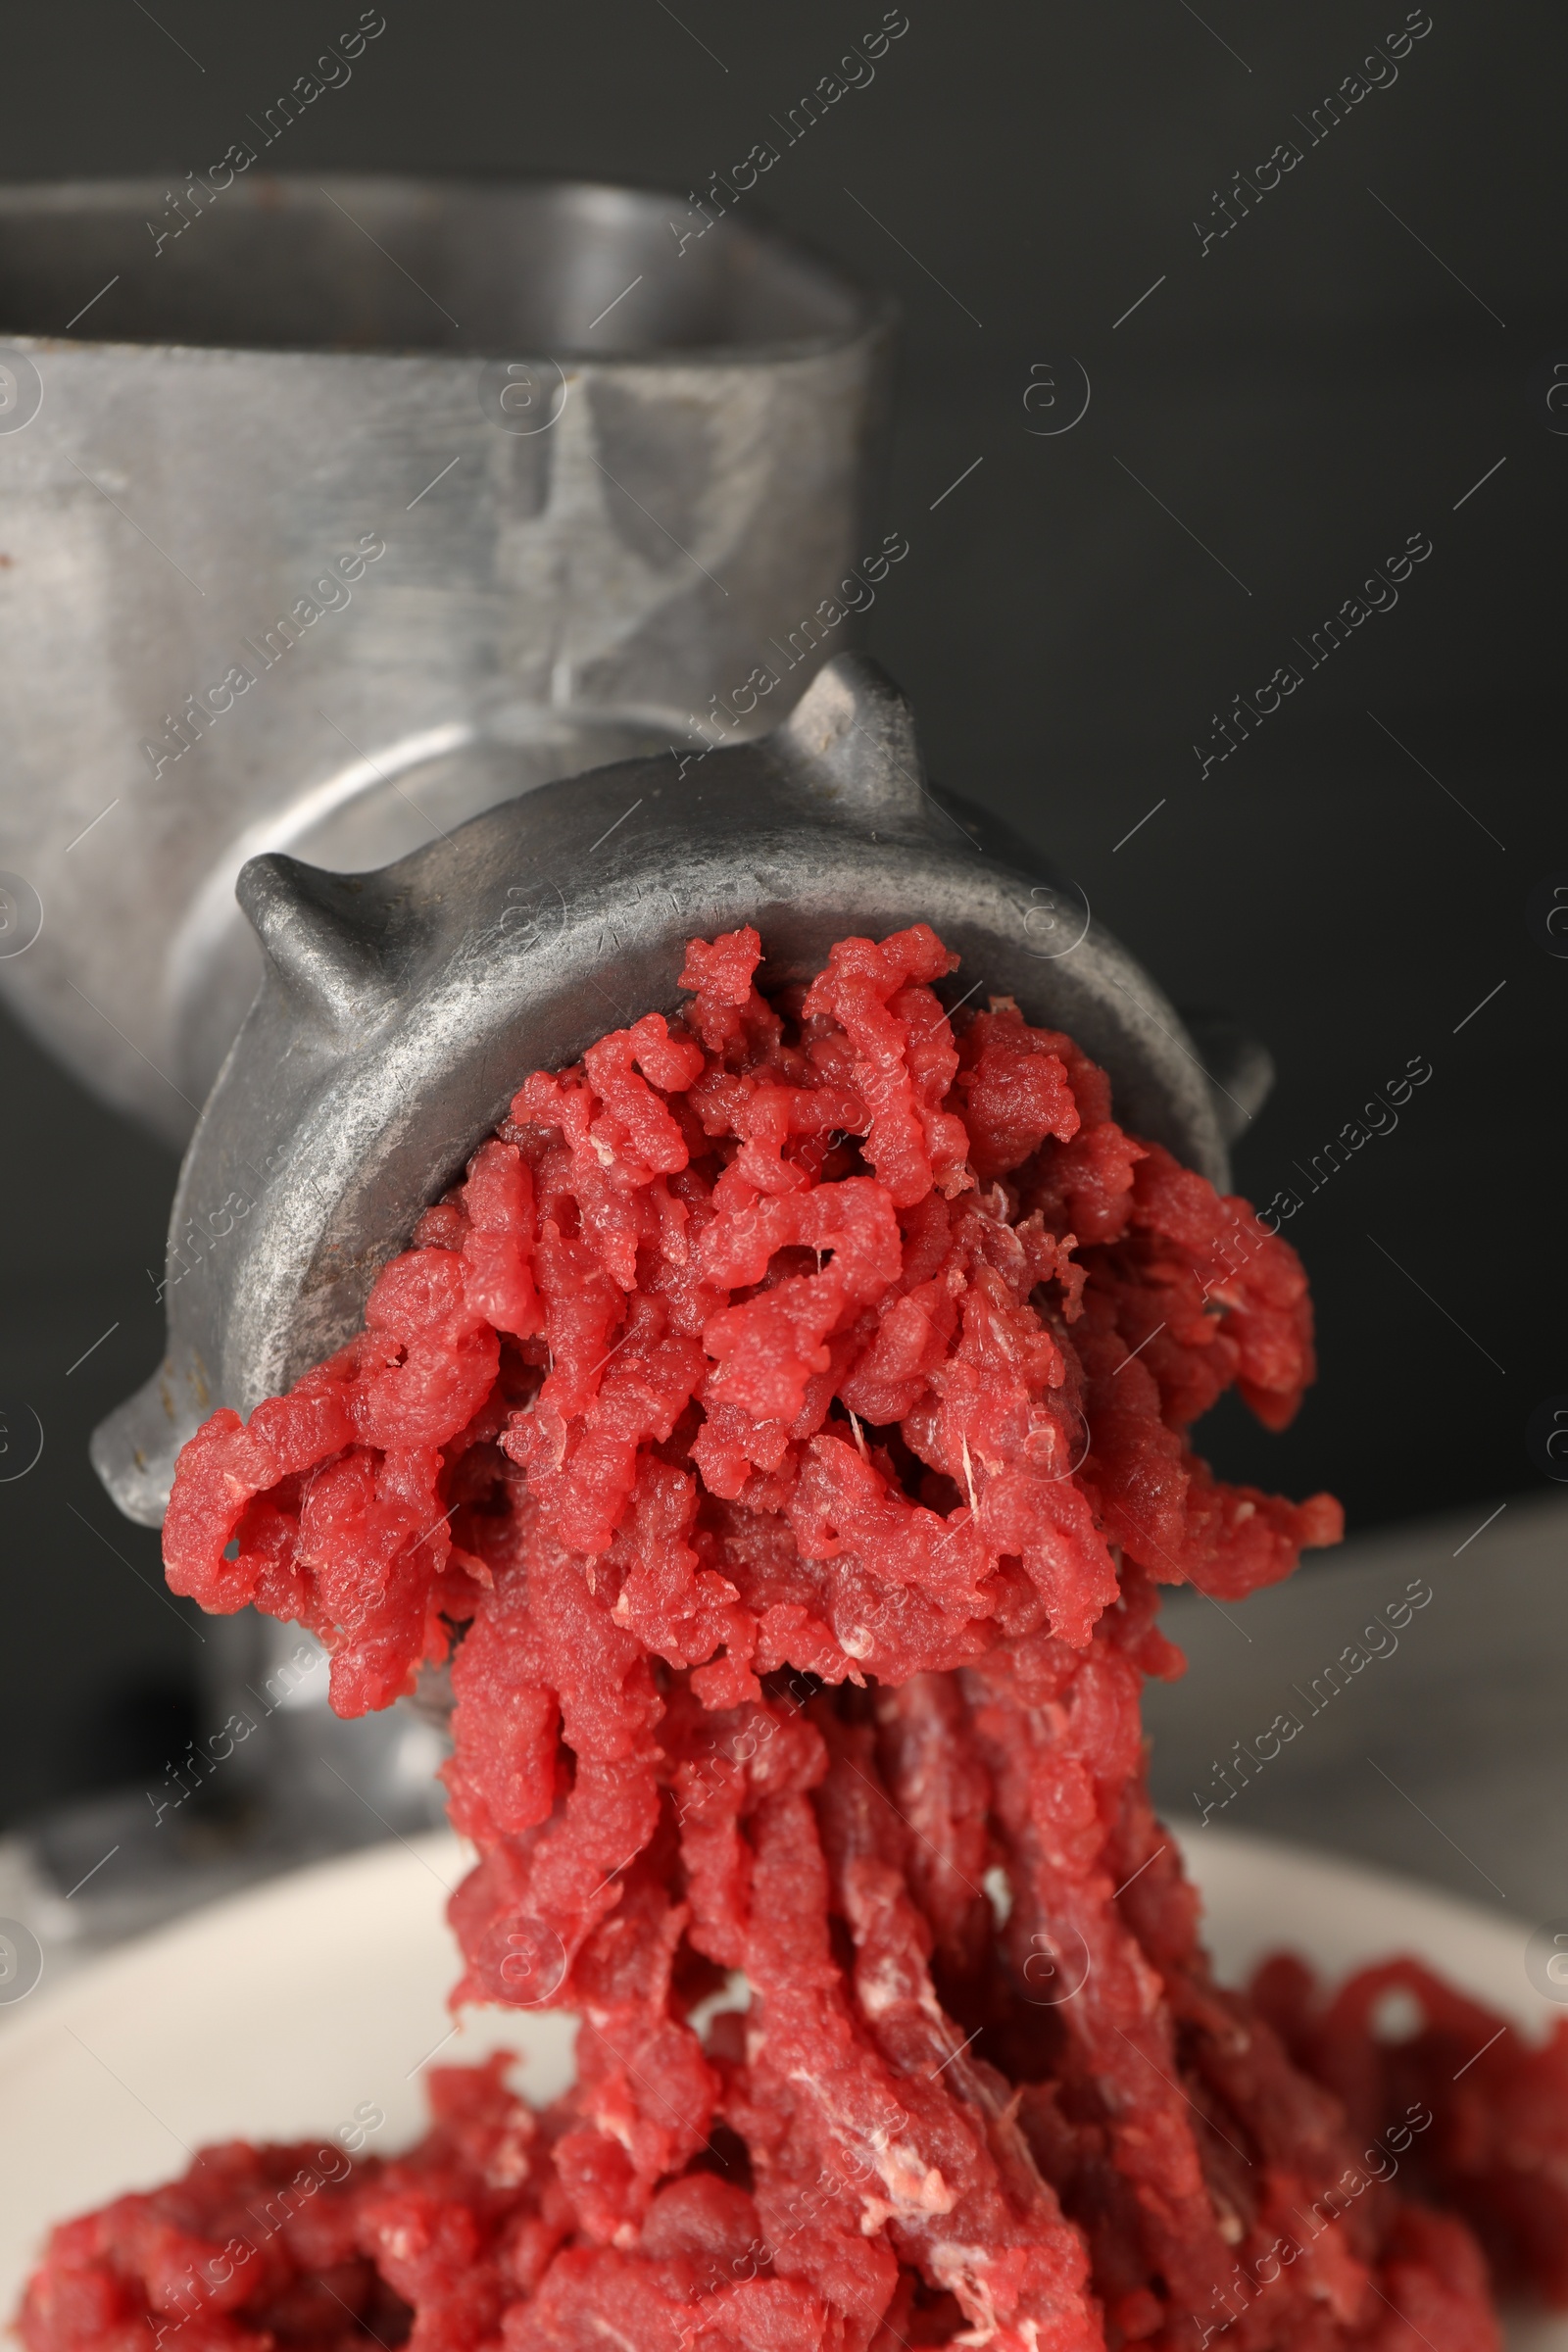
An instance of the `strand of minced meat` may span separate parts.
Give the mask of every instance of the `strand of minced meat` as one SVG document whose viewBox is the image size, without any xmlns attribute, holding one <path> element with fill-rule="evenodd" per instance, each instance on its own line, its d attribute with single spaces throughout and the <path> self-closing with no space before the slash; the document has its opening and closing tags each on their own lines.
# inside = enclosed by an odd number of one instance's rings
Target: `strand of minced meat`
<svg viewBox="0 0 1568 2352">
<path fill-rule="evenodd" d="M 574 2089 L 537 2119 L 505 2090 L 502 2063 L 434 2075 L 432 2133 L 406 2157 L 317 2180 L 304 2150 L 207 2150 L 183 2181 L 64 2226 L 30 2290 L 22 2325 L 31 2352 L 130 2352 L 179 2333 L 183 2352 L 411 2343 L 419 2351 L 866 2352 L 959 2341 L 1004 2352 L 1198 2351 L 1217 2335 L 1240 2352 L 1492 2352 L 1498 2339 L 1469 2215 L 1507 2282 L 1563 2290 L 1568 2043 L 1489 2052 L 1462 2092 L 1444 2076 L 1455 2034 L 1486 2016 L 1405 1966 L 1430 2024 L 1394 2058 L 1354 1985 L 1327 2009 L 1298 1964 L 1273 1963 L 1251 2000 L 1214 1985 L 1199 1938 L 1198 1902 L 1144 1789 L 1141 1687 L 1182 1665 L 1155 1626 L 1159 1584 L 1241 1596 L 1340 1534 L 1339 1508 L 1222 1486 L 1187 1445 L 1189 1427 L 1231 1385 L 1271 1428 L 1288 1421 L 1313 1372 L 1307 1289 L 1295 1253 L 1248 1209 L 1116 1125 L 1106 1079 L 1071 1042 L 996 1000 L 956 1036 L 933 988 L 956 961 L 923 924 L 883 941 L 844 940 L 811 985 L 763 1000 L 755 931 L 690 945 L 682 1019 L 649 1015 L 520 1089 L 506 1122 L 373 1287 L 362 1337 L 248 1421 L 219 1411 L 182 1453 L 165 1535 L 171 1585 L 216 1610 L 255 1603 L 322 1637 L 340 1713 L 382 1706 L 451 1658 L 451 1817 L 480 1857 L 451 1905 L 466 1971 L 454 1999 L 568 2005 L 581 2016 Z M 1360 2150 L 1425 2101 L 1426 2123 L 1403 2128 L 1414 2204 Z M 241 2217 L 290 2177 L 315 2182 L 262 2238 Z M 750 2005 L 690 2019 L 739 1970 Z M 1519 2128 L 1478 2136 L 1470 2091 Z"/>
</svg>

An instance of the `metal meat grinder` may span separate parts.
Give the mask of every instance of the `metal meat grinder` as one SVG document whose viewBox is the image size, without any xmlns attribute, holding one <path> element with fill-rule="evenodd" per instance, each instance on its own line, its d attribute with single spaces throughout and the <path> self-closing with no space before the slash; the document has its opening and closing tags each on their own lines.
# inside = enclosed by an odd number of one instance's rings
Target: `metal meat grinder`
<svg viewBox="0 0 1568 2352">
<path fill-rule="evenodd" d="M 785 238 L 731 215 L 693 236 L 683 202 L 615 186 L 247 178 L 183 208 L 156 183 L 94 183 L 0 192 L 0 692 L 9 755 L 0 789 L 4 989 L 12 1008 L 94 1092 L 188 1147 L 170 1226 L 165 1361 L 96 1434 L 93 1462 L 123 1512 L 159 1524 L 179 1446 L 219 1402 L 248 1411 L 352 1334 L 373 1279 L 534 1069 L 571 1059 L 608 1027 L 673 1005 L 687 937 L 756 921 L 776 979 L 807 974 L 837 936 L 928 919 L 964 957 L 952 999 L 981 982 L 1076 1036 L 1108 1069 L 1128 1122 L 1222 1182 L 1227 1139 L 1267 1090 L 1267 1057 L 1230 1031 L 1190 1032 L 1152 981 L 1025 845 L 925 777 L 907 703 L 854 645 L 905 541 L 868 518 L 891 339 L 889 307 Z M 248 1807 L 181 1842 L 149 1836 L 141 1791 L 124 1814 L 131 1848 L 75 1933 L 118 1934 L 268 1868 L 430 1820 L 439 1733 L 413 1708 L 339 1726 L 301 1637 L 250 1616 L 228 1624 L 202 1698 L 216 1725 L 265 1709 L 242 1764 Z M 38 1831 L 41 1903 L 116 1818 L 109 1800 Z"/>
</svg>

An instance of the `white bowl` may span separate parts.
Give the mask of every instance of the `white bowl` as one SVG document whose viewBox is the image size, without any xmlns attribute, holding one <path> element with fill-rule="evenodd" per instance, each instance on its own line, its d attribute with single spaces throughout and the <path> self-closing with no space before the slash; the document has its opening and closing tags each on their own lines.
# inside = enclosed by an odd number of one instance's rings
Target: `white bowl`
<svg viewBox="0 0 1568 2352">
<path fill-rule="evenodd" d="M 224 1902 L 86 1968 L 52 1994 L 45 1982 L 0 2032 L 0 2094 L 9 2180 L 0 2210 L 0 2311 L 12 2311 L 49 2223 L 182 2172 L 199 2144 L 224 2138 L 286 2139 L 367 2132 L 368 2147 L 390 2151 L 416 2137 L 424 2122 L 418 2076 L 429 2059 L 472 2059 L 503 2043 L 522 2053 L 521 2090 L 541 2104 L 571 2081 L 574 2025 L 563 2015 L 469 2009 L 456 2027 L 444 2004 L 457 1968 L 443 1902 L 467 1864 L 460 1842 L 445 1833 L 376 1848 L 287 1877 Z M 1206 1902 L 1208 1941 L 1224 1978 L 1238 1980 L 1266 1949 L 1289 1944 L 1330 1974 L 1396 1951 L 1410 1951 L 1529 2029 L 1559 2014 L 1531 1988 L 1524 1970 L 1525 1929 L 1438 1893 L 1331 1857 L 1213 1828 L 1182 1841 Z M 1509 2352 L 1568 2352 L 1568 2322 L 1526 2319 L 1509 2328 Z"/>
</svg>

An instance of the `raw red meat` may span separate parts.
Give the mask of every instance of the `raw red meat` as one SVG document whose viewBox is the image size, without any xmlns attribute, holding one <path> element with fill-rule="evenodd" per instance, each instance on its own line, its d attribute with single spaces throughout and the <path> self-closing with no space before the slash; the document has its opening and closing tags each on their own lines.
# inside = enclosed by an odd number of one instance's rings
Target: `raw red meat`
<svg viewBox="0 0 1568 2352">
<path fill-rule="evenodd" d="M 411 2342 L 421 2352 L 873 2352 L 956 2342 L 1007 2352 L 1197 2351 L 1218 2336 L 1241 2352 L 1490 2352 L 1499 2342 L 1471 2220 L 1505 2277 L 1563 2293 L 1568 2039 L 1481 2073 L 1463 2104 L 1440 2081 L 1454 2033 L 1482 2039 L 1483 2014 L 1420 1979 L 1434 2048 L 1385 2049 L 1364 1979 L 1322 2011 L 1305 1977 L 1277 1963 L 1250 1999 L 1215 1986 L 1198 1936 L 1198 1901 L 1144 1791 L 1141 1685 L 1182 1669 L 1155 1623 L 1160 1583 L 1241 1596 L 1340 1536 L 1339 1506 L 1225 1487 L 1188 1447 L 1187 1429 L 1229 1387 L 1281 1428 L 1312 1376 L 1309 1298 L 1297 1257 L 1253 1213 L 1114 1123 L 1106 1079 L 1072 1043 L 996 1000 L 956 1034 L 932 987 L 956 961 L 921 924 L 882 942 L 844 940 L 809 988 L 762 999 L 754 930 L 690 945 L 681 1020 L 648 1014 L 559 1074 L 538 1073 L 371 1293 L 363 1336 L 248 1422 L 220 1410 L 183 1451 L 165 1535 L 171 1586 L 218 1610 L 253 1602 L 324 1640 L 339 1712 L 383 1706 L 449 1658 L 456 1700 L 450 1811 L 481 1857 L 451 1907 L 466 1969 L 455 1999 L 569 2006 L 581 2014 L 575 2089 L 537 2119 L 507 2095 L 498 2067 L 437 2076 L 433 2132 L 412 2155 L 323 2183 L 259 2247 L 222 2255 L 236 2206 L 311 2164 L 298 2150 L 209 2150 L 184 2181 L 58 2231 L 23 2319 L 30 2352 L 139 2352 L 177 2326 L 190 2352 Z M 739 1970 L 751 1985 L 745 2014 L 700 2007 Z"/>
</svg>

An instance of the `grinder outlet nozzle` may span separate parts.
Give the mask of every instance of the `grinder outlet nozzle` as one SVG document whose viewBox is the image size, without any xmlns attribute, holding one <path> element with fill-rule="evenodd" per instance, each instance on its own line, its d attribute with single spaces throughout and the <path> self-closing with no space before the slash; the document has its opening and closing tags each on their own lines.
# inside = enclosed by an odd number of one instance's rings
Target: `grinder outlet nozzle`
<svg viewBox="0 0 1568 2352">
<path fill-rule="evenodd" d="M 1156 984 L 1094 919 L 1082 893 L 988 856 L 925 779 L 909 705 L 884 673 L 862 656 L 830 662 L 775 732 L 686 763 L 667 756 L 621 762 L 535 789 L 376 872 L 339 875 L 273 854 L 246 865 L 237 892 L 264 953 L 263 986 L 204 1111 L 179 1178 L 167 1267 L 168 1353 L 152 1379 L 97 1430 L 92 1459 L 122 1510 L 147 1524 L 161 1523 L 179 1447 L 218 1404 L 249 1414 L 355 1333 L 376 1273 L 410 1239 L 417 1216 L 455 1179 L 530 1071 L 571 1063 L 612 1021 L 676 1010 L 687 940 L 752 922 L 765 943 L 764 987 L 808 979 L 846 933 L 884 934 L 924 920 L 961 956 L 949 1002 L 980 988 L 1015 999 L 1027 1019 L 1067 1030 L 1108 1072 L 1125 1121 L 1220 1184 L 1226 1181 L 1226 1097 Z"/>
</svg>

